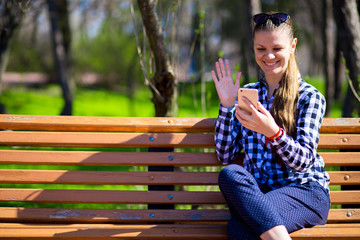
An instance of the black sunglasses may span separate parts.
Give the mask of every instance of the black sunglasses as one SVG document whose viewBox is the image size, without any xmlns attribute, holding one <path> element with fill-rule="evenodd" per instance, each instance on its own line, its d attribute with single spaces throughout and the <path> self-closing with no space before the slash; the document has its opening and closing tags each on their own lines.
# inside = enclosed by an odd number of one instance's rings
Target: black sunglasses
<svg viewBox="0 0 360 240">
<path fill-rule="evenodd" d="M 266 23 L 269 18 L 275 25 L 278 25 L 284 22 L 289 18 L 289 14 L 283 13 L 268 14 L 264 13 L 260 13 L 253 16 L 253 21 L 257 24 L 262 24 Z"/>
</svg>

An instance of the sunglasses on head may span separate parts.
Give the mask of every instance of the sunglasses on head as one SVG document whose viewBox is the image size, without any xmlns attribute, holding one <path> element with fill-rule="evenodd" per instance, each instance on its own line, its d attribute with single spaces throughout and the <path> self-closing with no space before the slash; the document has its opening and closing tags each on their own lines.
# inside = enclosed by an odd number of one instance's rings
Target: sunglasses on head
<svg viewBox="0 0 360 240">
<path fill-rule="evenodd" d="M 264 13 L 260 13 L 253 16 L 253 21 L 257 24 L 262 24 L 266 23 L 269 18 L 273 23 L 273 24 L 278 25 L 284 22 L 289 18 L 289 14 L 283 13 L 268 14 Z"/>
</svg>

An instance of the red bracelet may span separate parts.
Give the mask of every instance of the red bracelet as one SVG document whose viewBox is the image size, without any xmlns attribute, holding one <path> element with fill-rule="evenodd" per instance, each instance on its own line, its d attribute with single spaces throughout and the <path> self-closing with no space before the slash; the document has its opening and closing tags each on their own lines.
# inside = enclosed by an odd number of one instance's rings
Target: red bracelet
<svg viewBox="0 0 360 240">
<path fill-rule="evenodd" d="M 283 131 L 281 127 L 280 126 L 278 131 L 274 136 L 270 137 L 266 137 L 265 141 L 266 140 L 265 144 L 266 142 L 266 146 L 268 146 L 268 142 L 271 141 L 269 142 L 274 142 L 275 140 L 279 140 L 283 134 Z"/>
</svg>

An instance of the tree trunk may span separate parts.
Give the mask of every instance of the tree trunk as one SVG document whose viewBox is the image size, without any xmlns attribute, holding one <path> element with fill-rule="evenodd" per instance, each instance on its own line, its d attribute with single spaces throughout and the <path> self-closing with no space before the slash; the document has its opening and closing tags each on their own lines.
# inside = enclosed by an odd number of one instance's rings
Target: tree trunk
<svg viewBox="0 0 360 240">
<path fill-rule="evenodd" d="M 171 106 L 172 98 L 174 93 L 175 81 L 175 77 L 172 70 L 170 60 L 166 50 L 162 28 L 159 22 L 156 11 L 156 0 L 138 0 L 138 5 L 141 13 L 142 19 L 146 32 L 149 42 L 150 48 L 154 56 L 155 60 L 155 72 L 154 76 L 150 79 L 150 88 L 153 94 L 153 98 L 152 100 L 155 106 L 155 116 L 159 117 L 170 116 L 171 110 Z"/>
<path fill-rule="evenodd" d="M 63 98 L 65 103 L 61 115 L 72 115 L 72 105 L 73 99 L 70 87 L 69 86 L 69 79 L 70 75 L 69 71 L 70 67 L 69 57 L 71 36 L 70 31 L 67 8 L 67 0 L 47 0 L 51 26 L 51 38 L 56 69 L 58 81 L 61 86 Z"/>
<path fill-rule="evenodd" d="M 261 70 L 255 61 L 253 47 L 252 18 L 254 15 L 262 12 L 261 7 L 261 0 L 247 0 L 244 7 L 245 11 L 243 11 L 243 20 L 245 24 L 241 25 L 245 27 L 241 36 L 241 50 L 242 62 L 241 60 L 242 65 L 241 69 L 245 79 L 244 83 L 248 83 L 250 79 L 250 69 L 256 69 L 256 73 L 259 77 Z"/>
<path fill-rule="evenodd" d="M 335 42 L 333 29 L 334 25 L 332 6 L 332 0 L 322 0 L 323 20 L 322 32 L 323 46 L 323 56 L 324 70 L 326 82 L 326 99 L 327 103 L 326 114 L 328 114 L 332 107 L 335 96 L 336 87 L 335 82 L 335 73 L 334 69 L 335 59 Z"/>
<path fill-rule="evenodd" d="M 346 68 L 348 69 L 350 78 L 355 88 L 356 92 L 358 92 L 358 78 L 360 71 L 360 36 L 358 35 L 360 31 L 360 26 L 356 0 L 333 0 L 334 16 L 337 26 L 337 35 L 338 43 L 346 62 Z M 352 117 L 352 113 L 355 107 L 355 98 L 349 86 L 344 103 L 342 115 L 344 117 Z M 358 185 L 341 186 L 340 187 L 343 190 L 359 190 L 360 186 Z M 346 166 L 339 168 L 343 171 L 358 171 L 360 167 L 350 167 Z M 342 208 L 358 208 L 360 205 L 343 205 Z"/>
<path fill-rule="evenodd" d="M 0 96 L 1 94 L 1 84 L 2 76 L 5 71 L 8 61 L 9 54 L 11 41 L 14 37 L 14 33 L 19 26 L 26 10 L 27 10 L 29 3 L 28 1 L 2 0 L 0 6 L 0 66 Z M 0 114 L 7 113 L 6 107 L 0 102 Z"/>
<path fill-rule="evenodd" d="M 353 85 L 356 92 L 358 92 L 359 86 L 358 77 L 360 73 L 360 29 L 359 16 L 357 8 L 357 4 L 356 0 L 333 0 L 334 17 L 336 21 L 338 38 L 338 42 L 346 62 L 346 66 L 349 72 L 349 75 Z M 349 86 L 347 93 L 344 103 L 342 117 L 352 117 L 352 113 L 355 107 L 355 98 Z"/>
</svg>

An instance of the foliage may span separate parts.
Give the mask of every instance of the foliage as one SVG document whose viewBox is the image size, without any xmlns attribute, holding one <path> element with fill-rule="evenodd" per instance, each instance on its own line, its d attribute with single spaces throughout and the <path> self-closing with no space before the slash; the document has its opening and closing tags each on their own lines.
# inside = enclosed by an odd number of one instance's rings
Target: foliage
<svg viewBox="0 0 360 240">
<path fill-rule="evenodd" d="M 138 62 L 136 50 L 136 44 L 132 36 L 124 33 L 122 28 L 111 19 L 104 20 L 104 22 L 97 35 L 93 37 L 89 37 L 86 33 L 81 34 L 79 38 L 74 45 L 74 56 L 76 69 L 80 72 L 95 72 L 104 75 L 108 75 L 114 72 L 120 79 L 118 81 L 124 83 L 129 76 L 128 73 L 132 70 L 132 75 L 137 77 L 139 80 L 141 75 L 139 71 L 140 69 Z"/>
<path fill-rule="evenodd" d="M 25 39 L 21 33 L 20 37 L 14 40 L 12 44 L 11 51 L 9 58 L 9 62 L 7 67 L 7 71 L 12 72 L 36 72 L 51 73 L 52 63 L 53 61 L 52 56 L 48 50 L 50 50 L 49 43 L 45 42 L 41 44 L 36 44 L 32 42 Z"/>
</svg>

